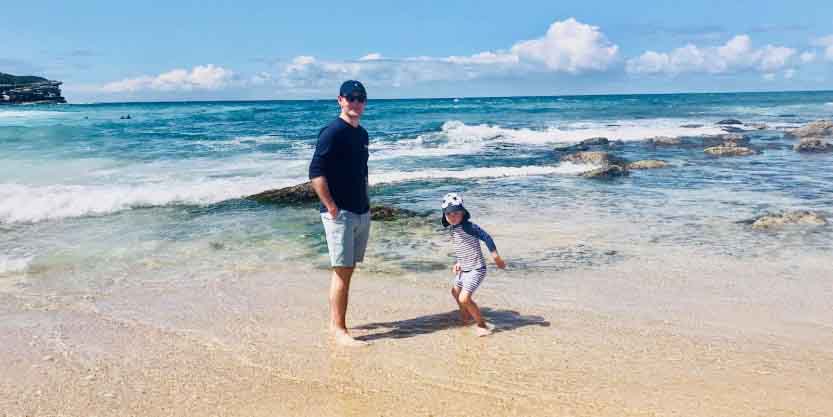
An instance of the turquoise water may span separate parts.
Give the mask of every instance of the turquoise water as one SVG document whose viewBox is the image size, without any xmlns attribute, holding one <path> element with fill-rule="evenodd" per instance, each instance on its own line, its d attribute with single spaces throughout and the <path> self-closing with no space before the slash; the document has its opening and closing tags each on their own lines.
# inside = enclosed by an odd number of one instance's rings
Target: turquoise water
<svg viewBox="0 0 833 417">
<path fill-rule="evenodd" d="M 533 233 L 537 225 L 557 225 L 611 241 L 658 242 L 679 246 L 693 245 L 717 252 L 756 257 L 786 248 L 809 248 L 827 255 L 832 242 L 830 228 L 770 233 L 753 232 L 736 222 L 773 210 L 810 209 L 833 213 L 833 155 L 804 155 L 794 152 L 782 129 L 833 116 L 833 92 L 771 93 L 398 100 L 370 100 L 362 123 L 370 133 L 372 200 L 421 211 L 436 210 L 444 192 L 460 191 L 473 211 L 501 236 Z M 124 279 L 157 279 L 166 273 L 180 279 L 236 269 L 269 270 L 284 262 L 325 266 L 325 248 L 314 208 L 275 207 L 239 200 L 242 196 L 303 182 L 318 130 L 338 114 L 335 101 L 138 103 L 0 107 L 0 281 L 21 285 L 35 281 L 61 283 L 62 289 L 102 288 Z M 436 226 L 416 223 L 375 225 L 369 268 L 381 270 L 431 270 L 445 267 L 446 255 L 436 255 L 443 242 Z M 593 167 L 560 163 L 554 147 L 598 136 L 624 142 L 612 152 L 629 159 L 665 159 L 675 166 L 670 169 L 635 172 L 629 177 L 608 182 L 590 181 L 576 175 Z M 643 142 L 653 136 L 698 137 L 723 133 L 714 122 L 727 118 L 768 125 L 766 129 L 745 132 L 762 154 L 750 157 L 717 159 L 704 156 L 701 147 L 652 148 Z M 556 244 L 539 235 L 537 243 L 515 253 L 518 268 L 556 268 L 539 254 Z"/>
</svg>

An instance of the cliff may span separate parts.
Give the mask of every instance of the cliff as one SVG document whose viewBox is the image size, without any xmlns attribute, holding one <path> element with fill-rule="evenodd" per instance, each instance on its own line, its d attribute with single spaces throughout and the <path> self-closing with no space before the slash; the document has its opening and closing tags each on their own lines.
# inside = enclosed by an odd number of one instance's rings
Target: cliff
<svg viewBox="0 0 833 417">
<path fill-rule="evenodd" d="M 63 82 L 50 80 L 41 77 L 31 76 L 16 76 L 4 73 L 0 73 L 0 104 L 54 103 L 66 103 L 65 98 L 61 96 L 60 86 Z"/>
</svg>

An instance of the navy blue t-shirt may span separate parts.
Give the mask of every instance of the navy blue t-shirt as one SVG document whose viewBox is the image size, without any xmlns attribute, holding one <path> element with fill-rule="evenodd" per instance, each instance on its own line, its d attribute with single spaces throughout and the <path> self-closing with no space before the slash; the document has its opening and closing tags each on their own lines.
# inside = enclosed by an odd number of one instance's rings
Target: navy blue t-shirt
<svg viewBox="0 0 833 417">
<path fill-rule="evenodd" d="M 335 203 L 340 210 L 345 210 L 359 214 L 363 214 L 369 211 L 368 183 L 368 149 L 369 139 L 367 131 L 362 127 L 354 127 L 340 118 L 337 118 L 320 131 L 316 148 L 309 167 L 309 179 L 321 176 L 326 178 L 330 192 Z M 320 209 L 322 213 L 327 211 L 323 203 Z"/>
</svg>

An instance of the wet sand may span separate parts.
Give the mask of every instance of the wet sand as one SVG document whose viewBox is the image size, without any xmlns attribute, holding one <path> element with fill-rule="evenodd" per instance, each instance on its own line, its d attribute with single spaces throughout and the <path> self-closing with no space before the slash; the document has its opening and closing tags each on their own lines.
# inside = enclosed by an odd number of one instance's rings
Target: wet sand
<svg viewBox="0 0 833 417">
<path fill-rule="evenodd" d="M 476 298 L 498 330 L 492 337 L 476 338 L 471 329 L 457 326 L 444 272 L 395 276 L 359 271 L 353 284 L 348 321 L 354 335 L 373 344 L 365 348 L 339 348 L 330 343 L 325 332 L 327 271 L 311 268 L 288 268 L 282 272 L 241 270 L 189 281 L 123 282 L 100 294 L 43 295 L 30 290 L 0 295 L 0 416 L 228 416 L 475 415 L 498 416 L 812 416 L 833 415 L 833 345 L 829 285 L 809 284 L 793 289 L 772 287 L 772 303 L 766 296 L 746 297 L 746 290 L 777 281 L 779 260 L 761 261 L 758 266 L 728 258 L 699 261 L 697 273 L 712 277 L 706 280 L 657 261 L 625 261 L 602 267 L 537 275 L 515 271 L 492 273 Z M 807 274 L 824 273 L 824 265 L 803 265 Z"/>
</svg>

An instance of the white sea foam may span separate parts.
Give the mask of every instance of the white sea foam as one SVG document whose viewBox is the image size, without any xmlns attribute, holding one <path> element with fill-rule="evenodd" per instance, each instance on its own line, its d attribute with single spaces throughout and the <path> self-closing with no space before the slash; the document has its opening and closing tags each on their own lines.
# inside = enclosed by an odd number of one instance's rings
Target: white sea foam
<svg viewBox="0 0 833 417">
<path fill-rule="evenodd" d="M 39 110 L 0 110 L 0 119 L 20 119 L 39 118 L 57 116 L 69 114 L 66 112 L 49 111 Z"/>
<path fill-rule="evenodd" d="M 491 144 L 506 143 L 533 145 L 544 145 L 556 143 L 573 143 L 595 137 L 605 137 L 611 140 L 633 141 L 662 136 L 673 137 L 714 135 L 724 133 L 720 127 L 708 122 L 677 119 L 647 119 L 636 121 L 612 121 L 608 123 L 570 123 L 544 129 L 534 129 L 524 128 L 516 129 L 484 124 L 470 125 L 455 120 L 444 122 L 440 131 L 421 135 L 413 139 L 400 140 L 395 142 L 373 143 L 371 147 L 371 159 L 378 160 L 402 157 L 431 157 L 478 153 Z M 688 124 L 700 124 L 700 127 L 686 128 L 679 126 Z"/>
<path fill-rule="evenodd" d="M 150 182 L 143 184 L 99 185 L 69 185 L 29 186 L 14 184 L 0 184 L 0 222 L 10 223 L 29 222 L 85 216 L 106 214 L 138 207 L 159 206 L 178 204 L 191 204 L 204 205 L 244 196 L 275 188 L 292 185 L 302 182 L 304 178 L 288 179 L 277 179 L 273 177 L 206 179 L 192 181 L 158 182 Z"/>
<path fill-rule="evenodd" d="M 28 268 L 33 258 L 31 257 L 16 258 L 0 254 L 0 275 L 12 273 L 16 273 L 23 272 Z"/>
<path fill-rule="evenodd" d="M 429 170 L 405 172 L 392 172 L 370 175 L 370 184 L 394 183 L 419 180 L 442 179 L 448 178 L 456 179 L 519 177 L 549 175 L 557 174 L 562 175 L 576 175 L 599 167 L 588 164 L 563 163 L 556 166 L 534 166 L 512 167 L 484 167 L 459 170 Z"/>
<path fill-rule="evenodd" d="M 139 207 L 185 204 L 209 204 L 306 181 L 306 168 L 309 160 L 277 158 L 273 155 L 257 154 L 221 160 L 206 158 L 196 158 L 184 160 L 163 160 L 145 163 L 127 163 L 105 160 L 84 161 L 78 164 L 55 164 L 56 169 L 48 178 L 44 172 L 34 177 L 14 176 L 0 183 L 0 223 L 35 222 L 54 219 L 106 214 Z M 84 172 L 78 167 L 88 167 L 90 171 Z M 26 161 L 18 162 L 17 166 L 24 166 Z"/>
<path fill-rule="evenodd" d="M 17 184 L 0 184 L 0 223 L 25 223 L 94 215 L 104 215 L 134 208 L 183 204 L 206 205 L 263 191 L 297 184 L 307 180 L 303 176 L 279 177 L 262 175 L 253 177 L 207 178 L 203 176 L 193 180 L 162 178 L 148 178 L 142 183 L 120 184 L 59 185 L 37 186 Z M 557 166 L 487 167 L 458 170 L 429 170 L 409 172 L 390 172 L 371 175 L 370 184 L 391 183 L 430 179 L 447 178 L 463 179 L 480 178 L 518 177 L 556 174 L 575 175 L 597 167 L 590 165 L 582 165 L 563 163 Z"/>
<path fill-rule="evenodd" d="M 286 140 L 276 136 L 270 135 L 262 135 L 258 136 L 241 136 L 228 139 L 208 140 L 198 140 L 186 142 L 189 145 L 199 145 L 207 148 L 216 150 L 242 148 L 247 148 L 263 144 L 274 144 L 287 141 Z"/>
</svg>

